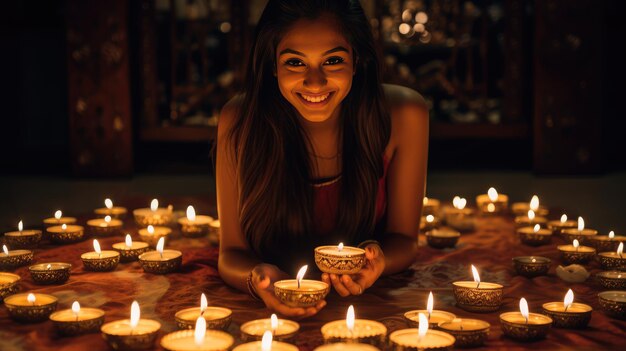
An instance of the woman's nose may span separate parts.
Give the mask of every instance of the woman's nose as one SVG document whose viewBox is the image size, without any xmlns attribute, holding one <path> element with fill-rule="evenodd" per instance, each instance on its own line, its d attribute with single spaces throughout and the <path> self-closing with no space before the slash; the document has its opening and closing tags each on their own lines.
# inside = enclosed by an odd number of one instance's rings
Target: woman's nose
<svg viewBox="0 0 626 351">
<path fill-rule="evenodd" d="M 304 82 L 304 85 L 311 88 L 321 87 L 326 85 L 327 81 L 324 72 L 320 69 L 315 68 L 311 68 L 307 70 Z"/>
</svg>

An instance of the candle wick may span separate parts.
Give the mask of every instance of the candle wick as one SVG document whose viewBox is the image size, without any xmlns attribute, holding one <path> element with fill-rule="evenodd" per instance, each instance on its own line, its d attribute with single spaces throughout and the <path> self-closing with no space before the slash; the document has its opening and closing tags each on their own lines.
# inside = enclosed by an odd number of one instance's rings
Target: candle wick
<svg viewBox="0 0 626 351">
<path fill-rule="evenodd" d="M 162 260 L 163 258 L 163 252 L 160 252 L 160 256 Z"/>
<path fill-rule="evenodd" d="M 525 318 L 524 316 L 526 324 L 528 324 L 528 317 L 525 316 Z"/>
<path fill-rule="evenodd" d="M 429 322 L 431 318 L 431 314 L 429 311 L 428 313 L 428 320 Z"/>
<path fill-rule="evenodd" d="M 568 312 L 567 311 L 570 305 L 566 305 L 564 311 L 564 312 Z"/>
<path fill-rule="evenodd" d="M 462 323 L 460 326 L 460 330 L 464 330 Z"/>
<path fill-rule="evenodd" d="M 477 287 L 475 288 L 479 288 L 480 282 L 477 282 Z"/>
</svg>

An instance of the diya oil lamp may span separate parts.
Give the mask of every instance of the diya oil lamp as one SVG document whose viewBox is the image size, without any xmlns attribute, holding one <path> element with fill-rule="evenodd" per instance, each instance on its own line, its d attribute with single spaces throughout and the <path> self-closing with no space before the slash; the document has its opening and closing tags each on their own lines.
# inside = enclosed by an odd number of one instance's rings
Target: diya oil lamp
<svg viewBox="0 0 626 351">
<path fill-rule="evenodd" d="M 78 301 L 74 301 L 70 309 L 63 310 L 52 313 L 49 318 L 52 322 L 54 328 L 57 333 L 64 336 L 72 336 L 98 332 L 104 321 L 104 311 L 97 308 L 81 308 L 81 307 Z"/>
<path fill-rule="evenodd" d="M 4 299 L 5 306 L 6 306 L 10 316 L 14 321 L 25 323 L 35 323 L 47 320 L 50 314 L 56 309 L 57 303 L 57 298 L 51 295 L 38 293 L 22 293 L 9 296 Z"/>
<path fill-rule="evenodd" d="M 120 256 L 120 262 L 126 262 L 137 261 L 139 256 L 145 252 L 149 251 L 149 246 L 147 243 L 139 241 L 133 241 L 130 234 L 126 234 L 125 238 L 125 242 L 113 243 L 112 247 L 115 251 L 119 252 Z"/>
<path fill-rule="evenodd" d="M 255 341 L 242 344 L 234 348 L 233 351 L 298 351 L 299 349 L 294 345 L 288 343 L 277 341 L 273 341 L 273 337 L 271 331 L 266 331 L 263 335 L 261 341 Z"/>
<path fill-rule="evenodd" d="M 585 223 L 583 217 L 578 217 L 577 228 L 561 229 L 561 235 L 563 239 L 569 242 L 575 239 L 581 243 L 585 244 L 591 240 L 591 239 L 597 235 L 597 230 L 585 228 Z"/>
<path fill-rule="evenodd" d="M 166 208 L 159 208 L 159 203 L 157 199 L 153 199 L 150 204 L 150 208 L 145 208 L 135 209 L 133 212 L 134 217 L 137 224 L 142 227 L 147 227 L 148 225 L 159 226 L 169 225 L 172 221 L 173 215 L 173 209 L 171 205 Z"/>
<path fill-rule="evenodd" d="M 543 206 L 540 206 L 539 199 L 537 195 L 533 195 L 530 202 L 521 202 L 513 203 L 511 207 L 512 212 L 516 216 L 523 216 L 527 214 L 530 209 L 538 216 L 543 217 L 547 216 L 549 212 L 547 208 Z"/>
<path fill-rule="evenodd" d="M 363 319 L 355 319 L 354 307 L 350 305 L 347 312 L 345 320 L 338 320 L 327 323 L 322 326 L 321 330 L 325 343 L 346 342 L 357 342 L 369 344 L 382 348 L 384 347 L 387 333 L 387 328 L 381 323 L 376 321 Z"/>
<path fill-rule="evenodd" d="M 531 278 L 538 276 L 547 274 L 549 270 L 552 261 L 548 258 L 539 256 L 520 256 L 512 259 L 514 267 L 517 273 L 518 274 L 526 277 Z"/>
<path fill-rule="evenodd" d="M 213 220 L 213 218 L 209 216 L 203 215 L 197 215 L 193 206 L 188 206 L 186 212 L 186 218 L 182 218 L 178 219 L 179 225 L 180 223 L 182 236 L 187 237 L 198 237 L 205 236 L 209 232 L 210 224 Z"/>
<path fill-rule="evenodd" d="M 409 311 L 404 314 L 405 319 L 407 320 L 412 327 L 418 327 L 419 321 L 419 314 L 423 314 L 427 316 L 427 320 L 431 328 L 435 328 L 441 323 L 451 321 L 457 317 L 453 314 L 445 311 L 437 310 L 433 310 L 434 302 L 432 291 L 428 294 L 427 306 L 427 310 L 415 310 Z"/>
<path fill-rule="evenodd" d="M 193 329 L 199 316 L 203 318 L 207 329 L 219 329 L 226 330 L 231 322 L 232 316 L 232 312 L 230 309 L 219 307 L 209 306 L 204 292 L 201 295 L 200 307 L 196 307 L 184 309 L 176 313 L 175 316 L 176 323 L 179 329 Z"/>
<path fill-rule="evenodd" d="M 64 217 L 62 212 L 61 210 L 57 210 L 54 215 L 54 217 L 43 219 L 44 227 L 56 226 L 64 224 L 70 225 L 71 224 L 75 224 L 77 220 L 75 217 Z"/>
<path fill-rule="evenodd" d="M 391 349 L 395 351 L 418 351 L 429 350 L 451 350 L 456 340 L 454 336 L 446 332 L 433 330 L 429 330 L 429 323 L 425 314 L 420 313 L 418 316 L 419 324 L 418 328 L 403 329 L 392 332 L 390 336 Z"/>
<path fill-rule="evenodd" d="M 92 219 L 87 221 L 87 225 L 91 233 L 95 236 L 109 236 L 117 234 L 121 229 L 123 225 L 122 221 L 118 219 L 114 219 L 107 215 L 103 218 Z"/>
<path fill-rule="evenodd" d="M 561 259 L 567 264 L 583 264 L 589 262 L 594 256 L 596 252 L 594 248 L 586 246 L 581 246 L 578 240 L 574 239 L 571 245 L 560 245 L 556 247 L 561 252 Z"/>
<path fill-rule="evenodd" d="M 380 351 L 380 349 L 372 345 L 359 343 L 350 342 L 352 343 L 339 343 L 325 344 L 317 347 L 312 351 Z"/>
<path fill-rule="evenodd" d="M 33 252 L 29 250 L 13 250 L 9 251 L 6 245 L 2 245 L 3 253 L 0 253 L 0 271 L 12 270 L 19 267 L 26 265 L 32 262 L 33 258 Z"/>
<path fill-rule="evenodd" d="M 349 275 L 358 273 L 366 263 L 365 250 L 356 247 L 346 246 L 342 243 L 336 246 L 320 246 L 315 248 L 314 252 L 315 262 L 318 268 L 323 272 L 331 274 L 345 274 Z"/>
<path fill-rule="evenodd" d="M 85 253 L 81 255 L 82 262 L 85 270 L 90 271 L 96 271 L 100 272 L 109 271 L 115 270 L 120 260 L 120 254 L 116 251 L 110 250 L 106 250 L 102 251 L 99 243 L 97 239 L 94 239 L 93 242 L 94 251 Z"/>
<path fill-rule="evenodd" d="M 84 231 L 84 227 L 79 225 L 71 225 L 63 224 L 61 225 L 51 226 L 45 229 L 51 242 L 58 244 L 67 244 L 82 241 L 85 237 Z"/>
<path fill-rule="evenodd" d="M 101 217 L 109 216 L 114 219 L 123 219 L 127 213 L 127 209 L 124 207 L 114 206 L 112 200 L 108 198 L 104 199 L 105 207 L 103 208 L 98 208 L 94 210 L 95 214 Z"/>
<path fill-rule="evenodd" d="M 626 273 L 619 271 L 602 271 L 595 275 L 597 281 L 602 287 L 606 289 L 619 290 L 626 290 Z"/>
<path fill-rule="evenodd" d="M 69 278 L 70 274 L 71 264 L 67 263 L 57 262 L 53 262 L 51 263 L 42 263 L 29 266 L 29 271 L 33 280 L 36 284 L 62 284 L 66 282 Z"/>
<path fill-rule="evenodd" d="M 577 221 L 569 220 L 566 214 L 563 214 L 559 220 L 548 221 L 547 225 L 548 229 L 552 230 L 554 235 L 560 235 L 562 230 L 565 229 L 570 229 L 577 228 Z"/>
<path fill-rule="evenodd" d="M 470 312 L 492 312 L 498 310 L 501 306 L 503 294 L 503 286 L 495 283 L 481 282 L 477 269 L 472 264 L 471 267 L 474 281 L 461 281 L 453 282 L 453 290 L 457 304 L 461 308 Z"/>
<path fill-rule="evenodd" d="M 589 245 L 595 248 L 597 252 L 605 252 L 616 251 L 620 243 L 626 241 L 626 236 L 622 236 L 620 235 L 616 236 L 614 231 L 610 231 L 607 235 L 598 235 L 591 237 Z"/>
<path fill-rule="evenodd" d="M 483 345 L 489 334 L 490 328 L 490 324 L 486 321 L 475 319 L 456 318 L 452 320 L 440 323 L 438 327 L 440 330 L 452 335 L 455 339 L 454 347 L 462 348 L 477 347 Z"/>
<path fill-rule="evenodd" d="M 244 342 L 261 340 L 265 332 L 269 330 L 272 334 L 274 340 L 290 343 L 294 343 L 296 335 L 300 329 L 300 325 L 296 322 L 289 320 L 277 318 L 276 314 L 272 314 L 270 318 L 253 320 L 245 323 L 240 326 L 241 338 Z"/>
<path fill-rule="evenodd" d="M 537 216 L 533 210 L 529 210 L 527 214 L 522 216 L 515 216 L 515 224 L 517 228 L 524 227 L 532 227 L 537 224 L 541 226 L 545 226 L 548 221 L 546 217 Z"/>
<path fill-rule="evenodd" d="M 19 290 L 19 286 L 17 284 L 22 278 L 18 275 L 11 273 L 4 272 L 0 272 L 0 301 L 2 301 L 5 297 L 15 293 Z"/>
<path fill-rule="evenodd" d="M 554 327 L 563 328 L 585 328 L 588 324 L 591 318 L 592 311 L 592 307 L 586 304 L 573 302 L 574 298 L 573 290 L 569 289 L 565 296 L 563 302 L 554 302 L 544 303 L 542 306 L 544 314 L 552 318 Z"/>
<path fill-rule="evenodd" d="M 605 313 L 612 317 L 624 320 L 626 320 L 626 291 L 620 290 L 615 290 L 611 291 L 605 291 L 598 294 L 599 303 Z"/>
<path fill-rule="evenodd" d="M 458 241 L 461 235 L 458 231 L 448 228 L 440 228 L 438 229 L 433 229 L 425 233 L 428 245 L 434 248 L 441 249 L 454 247 Z"/>
<path fill-rule="evenodd" d="M 484 215 L 499 215 L 505 213 L 508 209 L 508 196 L 503 194 L 499 194 L 495 188 L 490 187 L 487 194 L 482 194 L 477 196 L 476 199 L 477 206 L 480 212 Z"/>
<path fill-rule="evenodd" d="M 424 197 L 423 199 L 423 203 L 422 214 L 425 215 L 436 215 L 439 213 L 440 205 L 440 200 L 432 198 Z"/>
<path fill-rule="evenodd" d="M 541 228 L 539 224 L 535 224 L 534 226 L 530 227 L 523 227 L 518 229 L 517 232 L 521 242 L 526 245 L 533 246 L 539 246 L 549 244 L 551 240 L 552 235 L 552 231 L 548 229 Z"/>
<path fill-rule="evenodd" d="M 452 200 L 453 208 L 447 207 L 444 210 L 444 220 L 447 225 L 457 230 L 462 232 L 473 231 L 476 225 L 476 220 L 473 209 L 466 208 L 467 200 L 456 195 Z"/>
<path fill-rule="evenodd" d="M 130 319 L 118 320 L 104 324 L 100 329 L 102 333 L 103 337 L 114 350 L 137 350 L 152 349 L 161 325 L 158 321 L 140 318 L 140 307 L 136 300 L 132 302 Z"/>
<path fill-rule="evenodd" d="M 167 227 L 156 226 L 148 225 L 148 227 L 144 229 L 143 228 L 138 230 L 138 233 L 142 241 L 148 243 L 152 247 L 156 247 L 157 243 L 158 243 L 159 239 L 164 238 L 169 236 L 171 232 L 171 229 Z"/>
<path fill-rule="evenodd" d="M 421 217 L 420 226 L 420 231 L 428 231 L 437 228 L 441 223 L 440 219 L 434 216 L 435 215 L 428 214 L 430 215 L 423 216 Z"/>
<path fill-rule="evenodd" d="M 202 316 L 198 316 L 195 322 L 195 328 L 182 330 L 173 332 L 166 335 L 162 338 L 160 343 L 162 348 L 169 351 L 228 351 L 234 342 L 234 338 L 230 335 L 222 331 L 212 330 L 207 330 L 207 322 Z"/>
<path fill-rule="evenodd" d="M 614 252 L 605 252 L 599 253 L 597 257 L 603 269 L 607 270 L 611 270 L 626 271 L 626 257 L 623 256 L 623 242 L 620 242 L 616 251 Z"/>
<path fill-rule="evenodd" d="M 324 282 L 316 280 L 303 279 L 303 278 L 309 265 L 305 265 L 299 270 L 295 279 L 281 280 L 274 283 L 274 292 L 277 298 L 283 303 L 291 307 L 307 307 L 314 306 L 328 294 L 330 288 L 328 284 Z"/>
<path fill-rule="evenodd" d="M 525 298 L 520 298 L 520 312 L 507 312 L 500 315 L 500 320 L 503 333 L 509 337 L 521 341 L 532 341 L 544 338 L 548 333 L 553 322 L 552 318 L 543 314 L 529 313 L 528 305 Z"/>
<path fill-rule="evenodd" d="M 18 231 L 6 232 L 4 236 L 6 245 L 7 243 L 11 248 L 22 249 L 35 248 L 40 241 L 42 237 L 42 232 L 39 230 L 23 230 L 23 221 L 20 220 L 18 224 Z"/>
<path fill-rule="evenodd" d="M 182 262 L 182 252 L 175 250 L 164 250 L 164 242 L 165 238 L 161 237 L 157 244 L 156 251 L 149 251 L 142 254 L 138 257 L 140 263 L 145 273 L 164 274 L 171 273 L 179 268 Z"/>
</svg>

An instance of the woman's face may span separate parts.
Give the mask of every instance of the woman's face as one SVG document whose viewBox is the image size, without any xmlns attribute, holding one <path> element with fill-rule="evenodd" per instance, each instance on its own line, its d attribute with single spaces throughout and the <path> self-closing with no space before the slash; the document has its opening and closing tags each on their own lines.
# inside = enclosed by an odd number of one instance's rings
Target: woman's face
<svg viewBox="0 0 626 351">
<path fill-rule="evenodd" d="M 276 61 L 277 65 L 276 72 L 279 88 L 282 94 L 296 109 L 304 119 L 313 122 L 322 122 L 339 115 L 340 109 L 340 103 L 350 91 L 354 70 L 352 48 L 340 32 L 335 19 L 331 16 L 323 16 L 314 20 L 302 19 L 297 21 L 290 29 L 278 44 Z"/>
</svg>

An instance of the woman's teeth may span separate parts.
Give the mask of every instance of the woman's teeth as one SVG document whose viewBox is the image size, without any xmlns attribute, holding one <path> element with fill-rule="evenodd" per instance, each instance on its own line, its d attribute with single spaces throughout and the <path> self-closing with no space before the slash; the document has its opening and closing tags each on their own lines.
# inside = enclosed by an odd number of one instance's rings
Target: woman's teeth
<svg viewBox="0 0 626 351">
<path fill-rule="evenodd" d="M 307 101 L 316 103 L 321 102 L 327 99 L 330 94 L 331 93 L 328 93 L 322 96 L 316 96 L 318 97 L 303 95 L 305 94 L 299 94 L 301 95 L 303 99 L 307 100 Z"/>
</svg>

